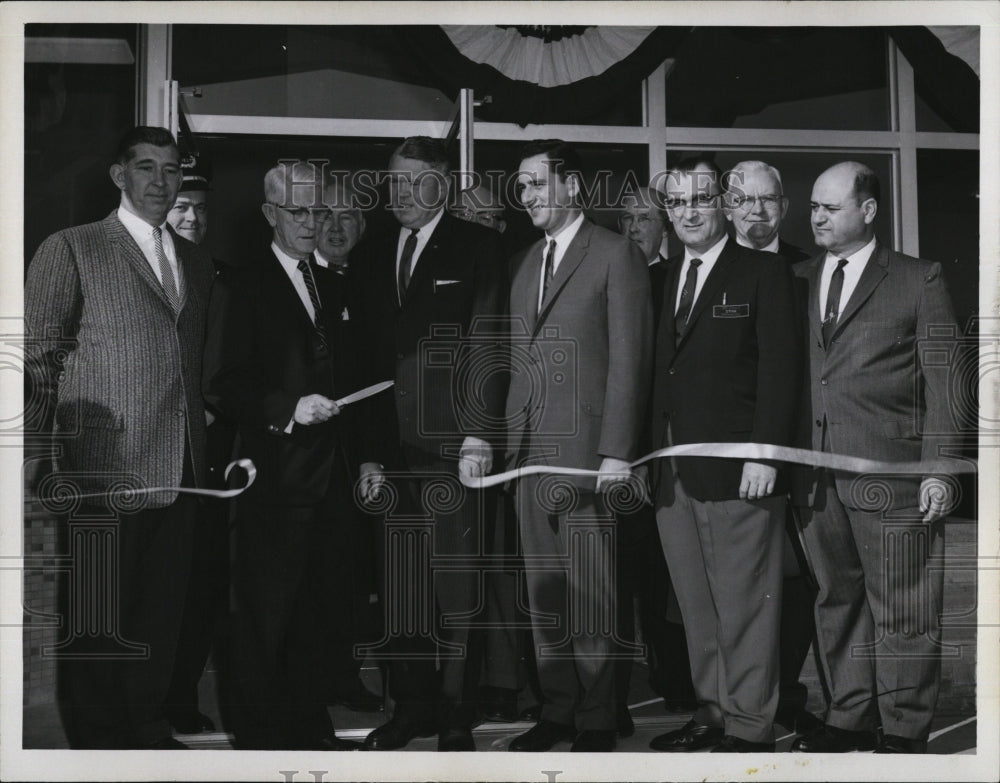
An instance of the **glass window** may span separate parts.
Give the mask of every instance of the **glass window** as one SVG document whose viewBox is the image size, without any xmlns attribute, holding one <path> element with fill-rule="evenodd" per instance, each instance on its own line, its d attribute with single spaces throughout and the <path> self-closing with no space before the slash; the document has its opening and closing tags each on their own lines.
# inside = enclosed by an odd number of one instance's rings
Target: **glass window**
<svg viewBox="0 0 1000 783">
<path fill-rule="evenodd" d="M 25 126 L 24 149 L 25 181 L 25 254 L 28 261 L 44 238 L 57 230 L 103 218 L 119 203 L 119 193 L 109 178 L 108 169 L 120 138 L 135 123 L 136 25 L 27 24 L 25 31 Z"/>
<path fill-rule="evenodd" d="M 887 84 L 887 47 L 885 34 L 878 28 L 699 28 L 694 29 L 669 63 L 666 84 L 667 125 L 694 127 L 866 130 L 887 130 L 889 126 L 889 94 Z"/>
<path fill-rule="evenodd" d="M 813 240 L 810 224 L 810 198 L 814 181 L 825 169 L 841 161 L 854 160 L 870 166 L 879 178 L 883 197 L 876 217 L 876 231 L 881 240 L 891 246 L 893 235 L 891 156 L 886 154 L 875 154 L 850 151 L 834 153 L 818 152 L 778 152 L 754 150 L 726 150 L 715 153 L 713 159 L 725 173 L 741 160 L 761 160 L 777 168 L 781 174 L 784 195 L 789 199 L 789 207 L 780 229 L 781 238 L 810 254 L 818 252 Z M 682 158 L 696 153 L 690 151 L 668 150 L 668 165 L 672 165 Z M 671 255 L 681 251 L 680 245 L 671 231 L 669 245 Z"/>
</svg>

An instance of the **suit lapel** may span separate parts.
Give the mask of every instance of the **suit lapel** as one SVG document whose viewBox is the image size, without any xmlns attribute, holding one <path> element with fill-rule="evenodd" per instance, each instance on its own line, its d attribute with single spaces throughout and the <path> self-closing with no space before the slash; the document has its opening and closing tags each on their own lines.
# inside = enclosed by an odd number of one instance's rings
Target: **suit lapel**
<svg viewBox="0 0 1000 783">
<path fill-rule="evenodd" d="M 663 343 L 672 354 L 675 347 L 675 315 L 677 307 L 677 292 L 680 284 L 679 277 L 683 262 L 683 254 L 673 257 L 666 262 L 668 266 L 667 273 L 666 297 L 662 303 L 661 317 L 661 332 L 663 332 Z"/>
<path fill-rule="evenodd" d="M 538 304 L 542 258 L 545 246 L 544 239 L 537 242 L 529 248 L 524 264 L 524 272 L 527 276 L 527 281 L 525 287 L 525 297 L 523 305 L 523 311 L 526 315 L 530 334 L 534 334 L 539 312 Z"/>
<path fill-rule="evenodd" d="M 164 291 L 162 285 L 136 242 L 128 231 L 118 218 L 116 210 L 105 219 L 104 224 L 107 235 L 119 254 L 131 265 L 145 283 L 150 286 L 166 307 L 173 312 L 173 308 Z"/>
<path fill-rule="evenodd" d="M 685 343 L 687 338 L 695 327 L 698 320 L 713 299 L 715 294 L 727 279 L 730 267 L 738 256 L 738 247 L 732 240 L 728 239 L 694 303 L 683 335 L 678 346 L 679 350 Z"/>
<path fill-rule="evenodd" d="M 178 282 L 180 299 L 179 313 L 183 311 L 187 304 L 188 298 L 192 290 L 190 281 L 194 280 L 197 273 L 194 269 L 195 261 L 187 256 L 177 241 L 178 237 L 172 226 L 168 223 L 166 227 L 172 237 L 179 274 Z"/>
<path fill-rule="evenodd" d="M 265 264 L 265 273 L 271 280 L 269 287 L 283 302 L 284 309 L 290 313 L 295 313 L 295 317 L 300 320 L 302 326 L 311 329 L 315 328 L 303 303 L 289 276 L 271 248 L 269 247 L 267 253 L 268 258 Z"/>
<path fill-rule="evenodd" d="M 820 283 L 825 256 L 825 252 L 810 261 L 806 277 L 808 284 L 808 317 L 809 327 L 816 342 L 821 345 L 823 344 L 822 327 L 823 318 L 819 302 L 820 292 Z"/>
<path fill-rule="evenodd" d="M 441 252 L 441 248 L 447 246 L 450 236 L 449 216 L 444 214 L 425 245 L 419 256 L 404 297 L 404 305 L 412 296 L 414 291 L 420 288 L 428 278 L 433 276 L 435 260 Z"/>
<path fill-rule="evenodd" d="M 537 331 L 539 324 L 543 322 L 560 292 L 574 273 L 588 252 L 590 240 L 594 225 L 585 219 L 578 231 L 566 250 L 553 277 L 552 281 L 539 310 L 538 317 L 533 334 Z"/>
<path fill-rule="evenodd" d="M 833 337 L 837 336 L 851 320 L 865 301 L 869 298 L 888 273 L 889 256 L 887 250 L 877 243 L 871 257 L 864 270 L 842 313 L 839 317 Z"/>
</svg>

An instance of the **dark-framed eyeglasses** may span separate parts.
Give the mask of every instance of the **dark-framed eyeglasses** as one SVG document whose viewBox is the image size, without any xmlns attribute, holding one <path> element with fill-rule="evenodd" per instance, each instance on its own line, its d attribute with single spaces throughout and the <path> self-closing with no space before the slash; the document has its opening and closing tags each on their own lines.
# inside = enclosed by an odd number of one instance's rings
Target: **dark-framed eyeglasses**
<svg viewBox="0 0 1000 783">
<path fill-rule="evenodd" d="M 784 196 L 771 194 L 753 196 L 738 194 L 729 196 L 729 202 L 733 208 L 743 210 L 751 210 L 759 203 L 768 211 L 774 211 L 780 208 L 784 200 Z"/>
</svg>

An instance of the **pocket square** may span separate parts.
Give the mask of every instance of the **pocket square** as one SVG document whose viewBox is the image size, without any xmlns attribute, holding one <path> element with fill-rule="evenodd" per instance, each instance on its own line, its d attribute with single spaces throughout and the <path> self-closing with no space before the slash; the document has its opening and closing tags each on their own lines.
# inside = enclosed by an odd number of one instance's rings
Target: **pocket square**
<svg viewBox="0 0 1000 783">
<path fill-rule="evenodd" d="M 349 321 L 350 319 L 349 311 L 347 306 L 345 306 L 342 312 L 342 316 L 341 317 L 342 321 Z"/>
<path fill-rule="evenodd" d="M 433 284 L 433 290 L 437 292 L 439 288 L 446 286 L 458 284 L 464 282 L 460 280 L 446 279 L 434 279 Z"/>
</svg>

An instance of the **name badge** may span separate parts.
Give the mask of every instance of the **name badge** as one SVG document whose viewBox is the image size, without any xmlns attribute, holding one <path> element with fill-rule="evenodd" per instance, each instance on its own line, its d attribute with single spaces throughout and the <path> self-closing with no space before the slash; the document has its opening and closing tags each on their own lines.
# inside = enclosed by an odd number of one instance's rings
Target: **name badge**
<svg viewBox="0 0 1000 783">
<path fill-rule="evenodd" d="M 713 318 L 748 318 L 750 314 L 749 304 L 719 305 L 713 306 Z"/>
</svg>

